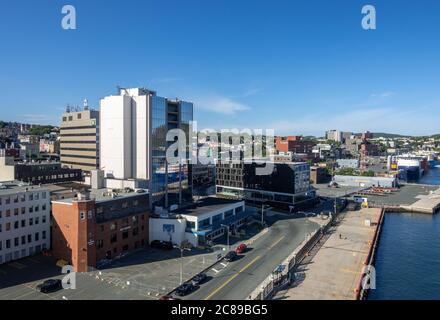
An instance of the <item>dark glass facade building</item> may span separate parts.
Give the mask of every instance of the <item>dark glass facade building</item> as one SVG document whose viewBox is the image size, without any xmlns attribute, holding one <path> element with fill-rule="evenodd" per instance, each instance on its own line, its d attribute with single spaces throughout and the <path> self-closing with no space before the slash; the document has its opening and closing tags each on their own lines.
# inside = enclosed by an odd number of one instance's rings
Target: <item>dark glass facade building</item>
<svg viewBox="0 0 440 320">
<path fill-rule="evenodd" d="M 276 206 L 282 206 L 286 207 L 295 205 L 315 198 L 315 193 L 310 187 L 310 169 L 308 164 L 302 163 L 274 162 L 272 173 L 265 175 L 256 175 L 256 169 L 260 166 L 265 165 L 265 163 L 247 163 L 243 162 L 237 163 L 225 163 L 219 162 L 216 167 L 216 193 L 222 195 L 245 199 L 249 202 L 262 203 L 267 203 Z"/>
</svg>

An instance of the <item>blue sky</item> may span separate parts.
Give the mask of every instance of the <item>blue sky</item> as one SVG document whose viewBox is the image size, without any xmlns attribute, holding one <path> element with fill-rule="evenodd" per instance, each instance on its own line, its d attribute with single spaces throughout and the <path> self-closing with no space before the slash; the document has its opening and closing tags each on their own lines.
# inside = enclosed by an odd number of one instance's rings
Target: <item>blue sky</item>
<svg viewBox="0 0 440 320">
<path fill-rule="evenodd" d="M 358 132 L 366 130 L 414 134 L 440 133 L 440 40 L 440 2 L 436 0 L 321 0 L 138 0 L 113 1 L 93 0 L 52 0 L 2 1 L 0 7 L 0 119 L 37 123 L 57 124 L 66 104 L 81 105 L 84 98 L 88 98 L 92 106 L 98 106 L 99 98 L 116 93 L 116 86 L 144 86 L 156 90 L 159 95 L 184 99 L 195 102 L 195 115 L 200 128 L 274 128 L 277 134 L 323 135 L 324 130 L 334 128 Z M 366 4 L 374 4 L 377 10 L 377 30 L 367 32 L 361 28 L 361 7 Z M 66 31 L 61 28 L 61 7 L 70 3 L 77 8 L 77 30 Z"/>
</svg>

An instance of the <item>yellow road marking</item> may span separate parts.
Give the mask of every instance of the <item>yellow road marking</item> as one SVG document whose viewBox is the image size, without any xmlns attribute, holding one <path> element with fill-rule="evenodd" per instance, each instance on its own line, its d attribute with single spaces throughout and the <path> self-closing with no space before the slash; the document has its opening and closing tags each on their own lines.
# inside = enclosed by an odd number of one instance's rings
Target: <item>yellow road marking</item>
<svg viewBox="0 0 440 320">
<path fill-rule="evenodd" d="M 242 273 L 252 265 L 259 259 L 261 258 L 261 256 L 257 256 L 257 257 L 244 267 L 237 273 L 229 278 L 229 279 L 220 286 L 204 299 L 204 300 L 208 300 L 211 298 L 218 292 L 228 284 L 232 281 L 239 275 Z"/>
<path fill-rule="evenodd" d="M 271 249 L 277 245 L 277 244 L 285 238 L 285 236 L 283 236 L 280 238 L 274 243 L 268 248 Z"/>
</svg>

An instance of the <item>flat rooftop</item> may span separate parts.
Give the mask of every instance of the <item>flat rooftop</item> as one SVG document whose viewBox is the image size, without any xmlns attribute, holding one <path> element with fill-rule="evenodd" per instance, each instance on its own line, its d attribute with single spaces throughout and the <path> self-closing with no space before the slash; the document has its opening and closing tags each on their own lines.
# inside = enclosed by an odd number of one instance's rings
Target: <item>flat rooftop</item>
<svg viewBox="0 0 440 320">
<path fill-rule="evenodd" d="M 239 203 L 244 201 L 223 198 L 215 197 L 207 197 L 197 201 L 193 204 L 183 208 L 180 208 L 171 212 L 174 214 L 185 215 L 198 216 L 217 210 L 221 209 L 229 205 Z"/>
<path fill-rule="evenodd" d="M 102 188 L 100 189 L 89 189 L 88 191 L 91 199 L 95 199 L 96 203 L 115 200 L 137 196 L 144 195 L 149 195 L 147 190 L 140 189 L 136 191 L 131 189 L 114 189 Z M 72 197 L 58 200 L 53 200 L 56 202 L 67 203 L 71 203 L 78 200 L 76 197 Z M 81 193 L 79 189 L 77 193 Z"/>
<path fill-rule="evenodd" d="M 32 185 L 27 184 L 20 181 L 14 181 L 10 182 L 1 182 L 0 185 L 0 196 L 6 195 L 10 195 L 22 192 L 28 192 L 34 190 L 48 190 L 44 186 Z"/>
</svg>

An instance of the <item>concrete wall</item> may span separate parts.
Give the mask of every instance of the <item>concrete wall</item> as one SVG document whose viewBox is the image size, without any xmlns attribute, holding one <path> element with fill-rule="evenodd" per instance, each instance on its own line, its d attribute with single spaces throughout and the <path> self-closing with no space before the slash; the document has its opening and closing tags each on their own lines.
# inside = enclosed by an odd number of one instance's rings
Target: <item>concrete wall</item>
<svg viewBox="0 0 440 320">
<path fill-rule="evenodd" d="M 132 133 L 131 120 L 132 114 L 131 97 L 127 96 L 110 96 L 101 100 L 100 125 L 100 154 L 101 168 L 105 171 L 106 176 L 110 175 L 116 178 L 125 179 L 132 177 Z"/>
<path fill-rule="evenodd" d="M 155 240 L 170 241 L 176 244 L 180 245 L 183 241 L 187 240 L 196 247 L 197 245 L 197 238 L 192 236 L 190 234 L 186 235 L 185 228 L 186 230 L 186 219 L 172 219 L 154 218 L 150 218 L 149 223 L 149 241 L 150 243 Z M 175 231 L 167 231 L 163 226 L 173 226 Z"/>
<path fill-rule="evenodd" d="M 379 177 L 372 177 L 352 176 L 348 176 L 336 175 L 333 180 L 338 184 L 342 186 L 365 187 L 370 187 L 374 186 L 379 187 L 395 187 L 397 182 L 395 178 Z"/>
<path fill-rule="evenodd" d="M 9 157 L 2 157 L 4 156 L 0 157 L 0 182 L 13 181 L 14 181 L 15 177 L 14 159 Z"/>
</svg>

